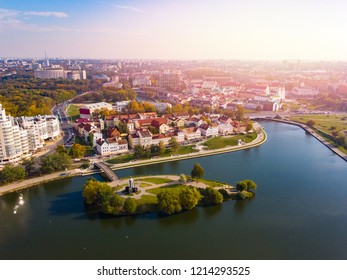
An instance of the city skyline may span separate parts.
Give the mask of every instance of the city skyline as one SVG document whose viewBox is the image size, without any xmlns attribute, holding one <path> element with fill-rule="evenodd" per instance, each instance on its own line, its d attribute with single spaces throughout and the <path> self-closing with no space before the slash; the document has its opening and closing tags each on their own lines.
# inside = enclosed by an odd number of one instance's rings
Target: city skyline
<svg viewBox="0 0 347 280">
<path fill-rule="evenodd" d="M 249 0 L 245 1 L 199 1 L 195 0 L 163 1 L 114 1 L 110 0 L 100 1 L 61 1 L 57 2 L 27 1 L 0 1 L 0 57 L 43 57 L 46 50 L 48 57 L 118 59 L 229 59 L 252 60 L 278 60 L 289 59 L 312 60 L 347 60 L 347 40 L 343 39 L 344 29 L 347 25 L 347 19 L 344 15 L 347 5 L 344 1 L 313 1 L 309 0 L 299 1 L 282 1 L 266 0 L 261 2 Z"/>
</svg>

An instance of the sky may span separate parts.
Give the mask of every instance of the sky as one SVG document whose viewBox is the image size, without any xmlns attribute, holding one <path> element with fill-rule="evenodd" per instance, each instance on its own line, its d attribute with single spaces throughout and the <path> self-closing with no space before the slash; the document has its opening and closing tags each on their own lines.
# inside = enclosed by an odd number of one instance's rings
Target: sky
<svg viewBox="0 0 347 280">
<path fill-rule="evenodd" d="M 347 0 L 168 0 L 57 0 L 53 1 L 23 0 L 0 0 L 0 57 L 22 57 L 43 58 L 46 50 L 48 57 L 75 58 L 152 59 L 229 59 L 252 60 L 280 60 L 289 59 L 312 60 L 347 60 Z"/>
</svg>

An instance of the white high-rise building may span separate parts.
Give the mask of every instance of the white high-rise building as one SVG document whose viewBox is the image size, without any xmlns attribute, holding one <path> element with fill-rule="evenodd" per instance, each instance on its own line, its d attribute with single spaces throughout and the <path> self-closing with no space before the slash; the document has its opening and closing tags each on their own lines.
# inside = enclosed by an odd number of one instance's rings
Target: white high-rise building
<svg viewBox="0 0 347 280">
<path fill-rule="evenodd" d="M 36 151 L 44 146 L 46 139 L 56 139 L 60 134 L 59 120 L 53 116 L 46 116 L 24 117 L 15 118 L 6 115 L 5 110 L 0 103 L 0 164 L 19 161 L 23 157 L 27 155 L 32 151 Z"/>
<path fill-rule="evenodd" d="M 12 117 L 6 115 L 5 110 L 0 103 L 0 163 L 15 162 L 19 160 L 23 155 L 28 153 L 28 142 L 26 137 L 25 139 L 25 133 L 23 129 L 18 125 Z"/>
</svg>

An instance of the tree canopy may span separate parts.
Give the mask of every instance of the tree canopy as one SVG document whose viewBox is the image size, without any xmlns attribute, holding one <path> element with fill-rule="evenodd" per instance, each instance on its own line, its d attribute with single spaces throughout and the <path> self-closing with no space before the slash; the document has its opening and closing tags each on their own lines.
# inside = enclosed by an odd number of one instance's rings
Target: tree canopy
<svg viewBox="0 0 347 280">
<path fill-rule="evenodd" d="M 205 172 L 205 171 L 201 166 L 199 163 L 195 163 L 193 169 L 192 168 L 191 174 L 192 178 L 194 178 L 201 179 L 203 176 Z"/>
<path fill-rule="evenodd" d="M 181 211 L 182 207 L 181 206 L 179 197 L 176 193 L 168 191 L 162 191 L 164 192 L 160 192 L 157 196 L 158 200 L 158 209 L 162 212 L 168 214 L 173 214 Z"/>
<path fill-rule="evenodd" d="M 195 207 L 199 202 L 201 198 L 201 194 L 200 193 L 197 189 L 193 187 L 194 188 L 187 188 L 184 190 L 180 192 L 179 197 L 181 205 L 182 208 L 190 210 L 191 209 Z"/>
</svg>

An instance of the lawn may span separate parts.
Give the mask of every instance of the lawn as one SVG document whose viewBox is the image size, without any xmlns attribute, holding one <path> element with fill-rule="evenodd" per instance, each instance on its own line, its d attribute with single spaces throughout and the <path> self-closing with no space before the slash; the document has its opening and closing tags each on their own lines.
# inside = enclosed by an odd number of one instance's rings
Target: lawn
<svg viewBox="0 0 347 280">
<path fill-rule="evenodd" d="M 147 192 L 158 195 L 157 194 L 163 191 L 169 191 L 178 194 L 183 190 L 191 186 L 178 184 L 172 184 L 174 185 L 165 186 L 148 190 L 147 191 Z"/>
<path fill-rule="evenodd" d="M 320 130 L 330 135 L 332 131 L 336 130 L 337 131 L 347 131 L 347 115 L 332 115 L 326 114 L 324 115 L 306 115 L 291 117 L 290 120 L 291 120 L 305 124 L 310 120 L 313 120 L 315 123 L 314 127 L 319 130 Z"/>
<path fill-rule="evenodd" d="M 74 121 L 80 117 L 79 111 L 79 107 L 76 105 L 72 104 L 71 103 L 67 109 L 67 115 L 68 115 L 70 120 Z"/>
<path fill-rule="evenodd" d="M 252 133 L 250 134 L 242 135 L 238 135 L 230 137 L 215 137 L 208 140 L 204 143 L 202 145 L 206 146 L 206 149 L 209 150 L 219 149 L 224 148 L 228 146 L 234 146 L 238 145 L 238 140 L 240 139 L 246 143 L 250 143 L 251 142 L 257 137 L 257 133 Z"/>
<path fill-rule="evenodd" d="M 130 162 L 130 161 L 135 159 L 134 155 L 132 154 L 126 154 L 124 155 L 118 156 L 114 158 L 107 160 L 106 161 L 107 163 L 114 164 L 125 163 Z"/>
<path fill-rule="evenodd" d="M 155 184 L 162 184 L 166 183 L 173 182 L 173 180 L 164 178 L 156 177 L 147 177 L 149 178 L 138 179 L 139 181 L 143 181 Z"/>
<path fill-rule="evenodd" d="M 315 123 L 313 127 L 317 130 L 319 134 L 331 143 L 342 151 L 342 152 L 347 153 L 346 147 L 341 146 L 334 142 L 333 132 L 336 133 L 336 132 L 341 133 L 342 131 L 346 137 L 347 133 L 347 115 L 335 115 L 326 114 L 322 115 L 304 115 L 292 117 L 291 116 L 290 120 L 305 124 L 310 120 L 313 120 Z"/>
<path fill-rule="evenodd" d="M 224 185 L 228 185 L 230 184 L 219 182 L 218 182 L 211 180 L 203 179 L 199 179 L 199 182 L 205 183 L 207 185 L 211 187 L 223 187 Z"/>
</svg>

